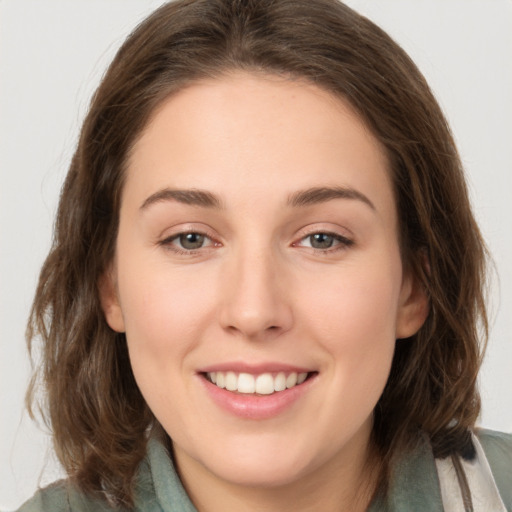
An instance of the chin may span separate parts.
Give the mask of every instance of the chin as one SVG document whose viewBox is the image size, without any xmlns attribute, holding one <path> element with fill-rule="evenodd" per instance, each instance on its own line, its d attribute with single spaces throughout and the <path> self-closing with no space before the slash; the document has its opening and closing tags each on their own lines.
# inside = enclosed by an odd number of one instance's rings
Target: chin
<svg viewBox="0 0 512 512">
<path fill-rule="evenodd" d="M 306 448 L 300 446 L 300 442 L 294 443 L 290 446 L 282 442 L 277 447 L 274 443 L 269 446 L 264 446 L 260 443 L 255 442 L 250 446 L 233 446 L 229 447 L 221 443 L 218 450 L 210 450 L 206 457 L 202 456 L 196 458 L 206 471 L 215 477 L 238 486 L 259 488 L 278 488 L 292 483 L 315 471 L 322 463 Z"/>
<path fill-rule="evenodd" d="M 277 464 L 273 461 L 266 464 L 255 463 L 252 461 L 234 461 L 214 467 L 206 468 L 219 478 L 232 484 L 238 486 L 258 488 L 279 488 L 295 482 L 301 479 L 301 477 L 308 473 L 307 466 L 303 468 L 298 467 L 294 464 L 287 464 L 285 463 Z"/>
</svg>

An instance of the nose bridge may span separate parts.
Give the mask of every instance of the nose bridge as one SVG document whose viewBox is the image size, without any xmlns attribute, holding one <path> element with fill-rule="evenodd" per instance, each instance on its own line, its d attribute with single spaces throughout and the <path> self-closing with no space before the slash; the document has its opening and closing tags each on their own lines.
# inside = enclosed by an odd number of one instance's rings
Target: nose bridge
<svg viewBox="0 0 512 512">
<path fill-rule="evenodd" d="M 284 283 L 285 276 L 281 270 L 283 264 L 280 260 L 279 255 L 267 245 L 260 245 L 256 247 L 252 242 L 240 246 L 232 255 L 227 263 L 227 278 L 224 282 L 224 286 L 221 316 L 221 322 L 224 328 L 240 333 L 249 338 L 257 338 L 289 329 L 292 317 Z"/>
</svg>

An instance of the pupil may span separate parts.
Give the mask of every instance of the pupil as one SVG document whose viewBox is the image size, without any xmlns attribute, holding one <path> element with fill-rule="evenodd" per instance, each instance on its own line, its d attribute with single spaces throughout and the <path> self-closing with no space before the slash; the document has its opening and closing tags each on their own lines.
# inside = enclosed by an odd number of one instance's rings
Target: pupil
<svg viewBox="0 0 512 512">
<path fill-rule="evenodd" d="M 310 240 L 312 248 L 323 249 L 330 248 L 333 244 L 334 240 L 332 236 L 324 233 L 319 233 L 312 235 Z"/>
<path fill-rule="evenodd" d="M 201 248 L 204 242 L 204 235 L 197 233 L 188 233 L 180 235 L 179 239 L 180 243 L 183 248 L 191 250 Z"/>
</svg>

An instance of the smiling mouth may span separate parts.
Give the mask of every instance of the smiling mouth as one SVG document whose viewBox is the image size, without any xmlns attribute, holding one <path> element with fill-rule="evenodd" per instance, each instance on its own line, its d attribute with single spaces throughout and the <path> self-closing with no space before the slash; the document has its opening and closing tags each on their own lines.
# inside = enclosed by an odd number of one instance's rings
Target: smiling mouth
<svg viewBox="0 0 512 512">
<path fill-rule="evenodd" d="M 220 388 L 229 391 L 244 394 L 270 395 L 284 391 L 293 388 L 302 384 L 318 372 L 304 372 L 300 373 L 294 372 L 280 372 L 275 374 L 269 373 L 264 373 L 256 375 L 242 372 L 238 373 L 230 371 L 225 372 L 217 371 L 203 374 L 208 381 Z"/>
</svg>

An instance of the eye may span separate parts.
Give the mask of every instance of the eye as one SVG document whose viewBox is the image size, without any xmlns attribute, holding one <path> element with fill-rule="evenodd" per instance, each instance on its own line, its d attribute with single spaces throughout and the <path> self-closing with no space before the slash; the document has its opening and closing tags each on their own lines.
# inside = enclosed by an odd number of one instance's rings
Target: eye
<svg viewBox="0 0 512 512">
<path fill-rule="evenodd" d="M 336 240 L 334 236 L 326 233 L 316 233 L 307 237 L 311 246 L 316 249 L 326 249 L 330 248 L 335 244 Z"/>
<path fill-rule="evenodd" d="M 181 248 L 188 250 L 193 250 L 198 249 L 204 246 L 206 240 L 208 240 L 206 236 L 200 233 L 196 233 L 190 232 L 192 233 L 183 233 L 177 236 L 174 240 L 180 244 Z"/>
<path fill-rule="evenodd" d="M 353 244 L 353 241 L 341 235 L 327 232 L 317 232 L 308 235 L 300 240 L 296 245 L 303 247 L 309 247 L 316 250 L 327 252 L 345 248 Z"/>
<path fill-rule="evenodd" d="M 172 236 L 161 241 L 160 245 L 167 247 L 179 253 L 186 253 L 191 252 L 215 245 L 211 238 L 205 234 L 198 232 L 194 232 L 183 232 Z"/>
</svg>

